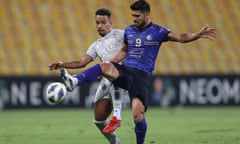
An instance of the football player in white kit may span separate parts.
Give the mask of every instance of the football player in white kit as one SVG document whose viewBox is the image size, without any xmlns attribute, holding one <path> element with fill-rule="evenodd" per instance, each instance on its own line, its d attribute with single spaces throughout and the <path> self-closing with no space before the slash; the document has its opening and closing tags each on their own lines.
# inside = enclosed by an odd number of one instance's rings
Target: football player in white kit
<svg viewBox="0 0 240 144">
<path fill-rule="evenodd" d="M 121 48 L 123 43 L 123 39 L 124 31 L 119 29 L 112 29 L 111 13 L 108 9 L 100 8 L 95 13 L 96 25 L 99 35 L 103 36 L 91 44 L 87 51 L 80 60 L 73 61 L 69 62 L 55 62 L 49 65 L 50 69 L 61 69 L 61 73 L 67 74 L 66 68 L 67 69 L 83 68 L 84 67 L 98 57 L 104 62 L 108 61 L 114 57 L 118 53 Z M 114 87 L 110 81 L 102 76 L 99 86 L 95 95 L 94 104 L 94 122 L 103 135 L 107 138 L 110 144 L 119 144 L 120 142 L 116 135 L 113 132 L 120 126 L 121 122 L 121 99 L 119 93 L 122 89 Z M 66 87 L 67 87 L 68 91 L 72 91 L 73 89 L 69 84 L 65 83 Z M 113 116 L 109 123 L 107 119 L 111 113 L 113 109 Z"/>
</svg>

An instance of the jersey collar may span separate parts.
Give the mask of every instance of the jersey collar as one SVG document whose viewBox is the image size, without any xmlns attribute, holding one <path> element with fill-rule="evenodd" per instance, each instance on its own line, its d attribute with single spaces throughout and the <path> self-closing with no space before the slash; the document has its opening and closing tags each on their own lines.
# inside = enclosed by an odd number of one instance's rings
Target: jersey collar
<svg viewBox="0 0 240 144">
<path fill-rule="evenodd" d="M 139 29 L 136 25 L 135 28 L 137 31 L 143 31 L 144 29 L 148 29 L 147 28 L 152 26 L 153 24 L 151 21 L 148 25 L 141 29 Z"/>
<path fill-rule="evenodd" d="M 112 28 L 111 31 L 103 37 L 102 38 L 102 39 L 107 38 L 110 36 L 112 35 L 110 34 L 112 34 L 114 30 Z"/>
</svg>

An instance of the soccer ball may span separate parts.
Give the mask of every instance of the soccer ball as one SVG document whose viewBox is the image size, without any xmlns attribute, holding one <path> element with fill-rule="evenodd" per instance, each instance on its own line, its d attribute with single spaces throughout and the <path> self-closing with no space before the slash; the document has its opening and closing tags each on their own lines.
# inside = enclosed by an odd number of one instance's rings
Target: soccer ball
<svg viewBox="0 0 240 144">
<path fill-rule="evenodd" d="M 48 100 L 50 100 L 48 101 L 54 104 L 58 104 L 62 102 L 65 98 L 67 94 L 67 92 L 66 88 L 64 84 L 59 82 L 54 82 L 50 83 L 47 87 L 46 95 Z"/>
</svg>

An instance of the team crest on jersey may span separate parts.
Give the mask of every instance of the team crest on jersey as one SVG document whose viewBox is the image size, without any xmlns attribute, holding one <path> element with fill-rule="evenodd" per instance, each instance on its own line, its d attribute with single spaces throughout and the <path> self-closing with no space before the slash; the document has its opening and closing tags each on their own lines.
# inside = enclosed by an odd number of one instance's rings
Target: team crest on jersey
<svg viewBox="0 0 240 144">
<path fill-rule="evenodd" d="M 147 35 L 146 39 L 148 40 L 152 40 L 152 35 Z"/>
</svg>

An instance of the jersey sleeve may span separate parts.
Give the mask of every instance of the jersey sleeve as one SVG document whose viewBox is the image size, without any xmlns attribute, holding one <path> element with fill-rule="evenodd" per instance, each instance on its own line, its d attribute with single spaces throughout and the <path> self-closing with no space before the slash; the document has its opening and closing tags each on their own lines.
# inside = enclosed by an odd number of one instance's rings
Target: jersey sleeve
<svg viewBox="0 0 240 144">
<path fill-rule="evenodd" d="M 159 32 L 159 41 L 163 41 L 161 42 L 166 41 L 168 40 L 168 35 L 170 31 L 170 30 L 164 27 L 160 27 Z"/>
<path fill-rule="evenodd" d="M 91 44 L 86 53 L 87 54 L 94 60 L 94 58 L 95 60 L 97 56 L 96 49 L 96 42 L 92 43 L 94 44 Z"/>
<path fill-rule="evenodd" d="M 123 39 L 123 43 L 127 44 L 128 43 L 127 38 L 127 33 L 128 29 L 127 28 L 124 30 Z"/>
<path fill-rule="evenodd" d="M 121 30 L 120 29 L 119 39 L 123 41 L 123 40 L 125 36 L 123 35 L 125 35 L 125 31 Z"/>
</svg>

